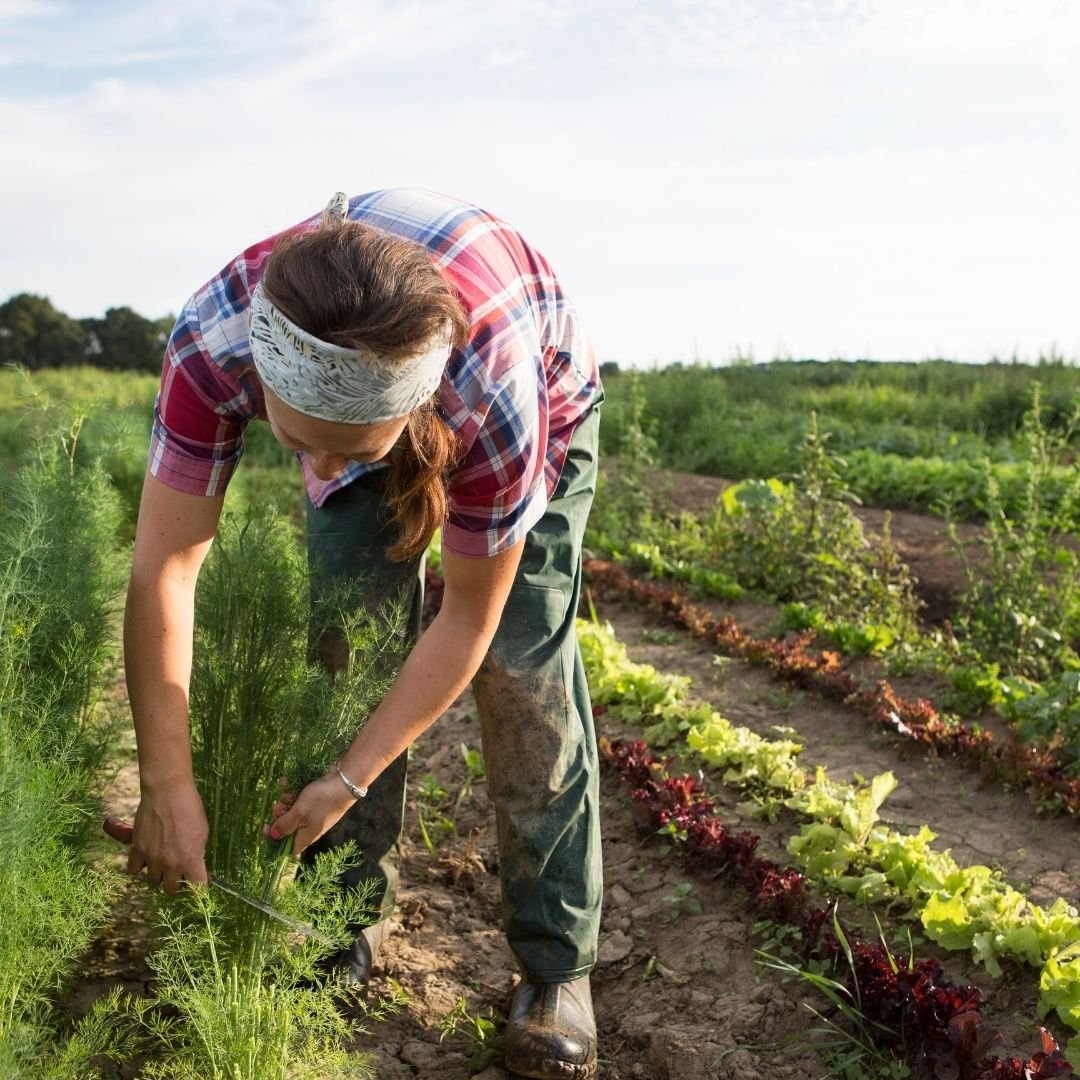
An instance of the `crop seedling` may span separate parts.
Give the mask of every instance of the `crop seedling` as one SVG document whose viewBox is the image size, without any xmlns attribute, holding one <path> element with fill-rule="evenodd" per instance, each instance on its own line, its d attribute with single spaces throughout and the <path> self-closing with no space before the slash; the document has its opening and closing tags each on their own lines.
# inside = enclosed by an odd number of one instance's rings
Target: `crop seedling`
<svg viewBox="0 0 1080 1080">
<path fill-rule="evenodd" d="M 806 945 L 804 934 L 797 926 L 776 922 L 770 919 L 760 919 L 752 925 L 752 933 L 760 937 L 758 952 L 762 955 L 767 955 L 786 961 L 793 961 L 805 951 Z"/>
<path fill-rule="evenodd" d="M 446 839 L 455 834 L 457 830 L 455 822 L 447 813 L 450 803 L 449 792 L 433 774 L 427 774 L 422 779 L 417 793 L 418 811 L 418 825 L 422 840 L 430 858 L 434 860 L 437 856 L 437 849 Z"/>
<path fill-rule="evenodd" d="M 639 980 L 643 983 L 650 982 L 660 978 L 669 978 L 675 974 L 673 970 L 661 962 L 657 956 L 654 955 L 647 958 L 644 969 Z"/>
<path fill-rule="evenodd" d="M 463 1035 L 469 1040 L 469 1075 L 481 1072 L 504 1056 L 504 1043 L 500 1028 L 505 1020 L 493 1009 L 489 1009 L 487 1015 L 469 1013 L 466 999 L 462 996 L 457 999 L 453 1010 L 439 1022 L 440 1044 L 448 1037 Z"/>
<path fill-rule="evenodd" d="M 695 898 L 688 896 L 692 886 L 688 881 L 677 884 L 671 893 L 663 897 L 664 901 L 670 906 L 663 920 L 666 924 L 674 924 L 686 915 L 700 915 L 703 909 L 701 903 Z"/>
<path fill-rule="evenodd" d="M 477 783 L 485 780 L 485 767 L 482 752 L 478 749 L 461 742 L 460 747 L 462 759 L 466 769 L 466 777 L 453 800 L 453 813 L 456 814 L 465 798 L 471 798 Z"/>
</svg>

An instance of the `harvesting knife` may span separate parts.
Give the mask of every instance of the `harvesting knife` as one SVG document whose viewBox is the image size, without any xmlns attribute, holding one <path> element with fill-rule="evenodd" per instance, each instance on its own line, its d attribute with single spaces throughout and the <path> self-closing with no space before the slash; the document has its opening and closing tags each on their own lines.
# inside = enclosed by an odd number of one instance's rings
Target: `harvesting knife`
<svg viewBox="0 0 1080 1080">
<path fill-rule="evenodd" d="M 337 948 L 337 943 L 314 927 L 298 921 L 260 900 L 243 893 L 234 886 L 209 873 L 209 882 L 213 886 L 267 915 L 293 930 L 333 948 Z M 133 834 L 133 825 L 114 817 L 107 817 L 103 823 L 103 830 L 112 838 L 130 846 Z"/>
</svg>

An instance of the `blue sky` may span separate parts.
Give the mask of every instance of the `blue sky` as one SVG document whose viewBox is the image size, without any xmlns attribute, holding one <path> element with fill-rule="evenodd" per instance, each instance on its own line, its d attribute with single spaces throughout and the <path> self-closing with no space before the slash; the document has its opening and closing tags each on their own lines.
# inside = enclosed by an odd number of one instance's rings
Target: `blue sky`
<svg viewBox="0 0 1080 1080">
<path fill-rule="evenodd" d="M 709 0 L 501 1 L 229 0 L 0 0 L 0 296 L 36 291 L 77 317 L 127 303 L 150 317 L 177 310 L 188 294 L 245 245 L 310 214 L 337 188 L 353 193 L 398 184 L 426 186 L 461 196 L 509 219 L 552 260 L 588 322 L 601 356 L 637 366 L 695 356 L 720 363 L 736 355 L 972 359 L 1057 350 L 1080 360 L 1077 247 L 1080 236 L 1080 4 L 1059 0 Z"/>
</svg>

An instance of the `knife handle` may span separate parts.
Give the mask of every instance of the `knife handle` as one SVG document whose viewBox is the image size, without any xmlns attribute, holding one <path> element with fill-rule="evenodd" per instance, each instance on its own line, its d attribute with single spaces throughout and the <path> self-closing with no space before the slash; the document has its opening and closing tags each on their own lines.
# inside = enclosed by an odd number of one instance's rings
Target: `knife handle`
<svg viewBox="0 0 1080 1080">
<path fill-rule="evenodd" d="M 131 845 L 134 830 L 131 824 L 115 817 L 109 816 L 104 819 L 102 827 L 105 833 L 112 838 L 126 845 Z"/>
</svg>

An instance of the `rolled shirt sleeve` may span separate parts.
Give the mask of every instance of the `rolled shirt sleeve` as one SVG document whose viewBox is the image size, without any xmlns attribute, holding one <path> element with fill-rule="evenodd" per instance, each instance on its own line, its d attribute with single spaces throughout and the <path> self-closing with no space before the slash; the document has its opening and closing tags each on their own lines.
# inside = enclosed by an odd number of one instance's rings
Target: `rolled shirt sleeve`
<svg viewBox="0 0 1080 1080">
<path fill-rule="evenodd" d="M 149 472 L 166 485 L 193 494 L 214 495 L 223 493 L 243 453 L 246 424 L 264 413 L 261 388 L 255 373 L 248 342 L 248 316 L 250 293 L 273 246 L 273 237 L 246 250 L 188 300 L 175 325 L 166 346 L 159 392 L 156 400 L 149 453 Z"/>
</svg>

